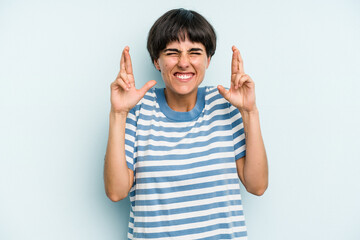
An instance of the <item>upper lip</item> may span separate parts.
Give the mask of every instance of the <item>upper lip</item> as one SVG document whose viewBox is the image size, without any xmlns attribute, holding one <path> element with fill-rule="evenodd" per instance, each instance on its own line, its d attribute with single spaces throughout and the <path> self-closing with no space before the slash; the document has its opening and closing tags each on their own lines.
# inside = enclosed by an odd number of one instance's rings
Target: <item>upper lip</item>
<svg viewBox="0 0 360 240">
<path fill-rule="evenodd" d="M 192 72 L 175 72 L 174 75 L 179 74 L 195 74 Z"/>
</svg>

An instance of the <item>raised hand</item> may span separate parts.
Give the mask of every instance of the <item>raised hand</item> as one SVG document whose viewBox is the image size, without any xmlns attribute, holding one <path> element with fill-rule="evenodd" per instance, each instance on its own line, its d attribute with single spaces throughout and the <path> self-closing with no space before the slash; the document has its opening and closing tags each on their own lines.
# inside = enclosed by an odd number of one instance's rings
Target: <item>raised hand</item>
<svg viewBox="0 0 360 240">
<path fill-rule="evenodd" d="M 156 84 L 155 80 L 148 81 L 142 88 L 138 89 L 135 88 L 135 83 L 132 66 L 131 60 L 129 52 L 129 48 L 128 46 L 123 49 L 120 64 L 120 70 L 118 75 L 114 82 L 112 82 L 111 87 L 111 111 L 115 113 L 126 113 L 130 111 L 140 100 L 145 94 L 148 90 Z"/>
<path fill-rule="evenodd" d="M 234 46 L 232 48 L 233 53 L 232 57 L 231 78 L 231 85 L 229 90 L 226 90 L 223 86 L 219 85 L 218 88 L 220 94 L 234 106 L 238 108 L 241 111 L 250 112 L 256 109 L 255 96 L 255 85 L 253 81 L 249 75 L 245 74 L 243 65 L 243 61 L 240 54 L 239 50 Z"/>
</svg>

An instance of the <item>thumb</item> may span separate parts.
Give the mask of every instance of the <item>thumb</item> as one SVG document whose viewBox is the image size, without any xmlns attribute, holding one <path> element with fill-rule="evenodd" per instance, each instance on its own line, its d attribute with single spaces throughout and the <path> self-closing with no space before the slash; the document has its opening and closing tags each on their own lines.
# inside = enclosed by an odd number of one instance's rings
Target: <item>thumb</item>
<svg viewBox="0 0 360 240">
<path fill-rule="evenodd" d="M 155 86 L 157 82 L 155 80 L 151 80 L 149 81 L 140 89 L 139 89 L 142 96 L 144 96 L 149 89 Z"/>
<path fill-rule="evenodd" d="M 230 94 L 229 90 L 226 90 L 222 85 L 218 85 L 217 88 L 219 92 L 225 99 L 229 101 L 230 95 Z"/>
</svg>

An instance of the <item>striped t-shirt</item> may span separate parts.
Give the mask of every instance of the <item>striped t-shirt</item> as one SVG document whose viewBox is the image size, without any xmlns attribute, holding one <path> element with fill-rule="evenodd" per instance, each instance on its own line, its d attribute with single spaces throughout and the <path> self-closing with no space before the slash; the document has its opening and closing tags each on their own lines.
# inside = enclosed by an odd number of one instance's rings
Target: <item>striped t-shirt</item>
<svg viewBox="0 0 360 240">
<path fill-rule="evenodd" d="M 246 239 L 247 235 L 240 192 L 240 183 L 236 167 L 236 160 L 245 156 L 245 138 L 241 116 L 238 110 L 230 104 L 220 95 L 215 87 L 204 87 L 198 89 L 196 106 L 189 112 L 175 112 L 167 104 L 164 93 L 164 89 L 150 89 L 141 101 L 129 112 L 126 124 L 125 143 L 126 159 L 128 167 L 134 171 L 134 184 L 129 193 L 131 204 L 128 238 L 133 239 Z"/>
</svg>

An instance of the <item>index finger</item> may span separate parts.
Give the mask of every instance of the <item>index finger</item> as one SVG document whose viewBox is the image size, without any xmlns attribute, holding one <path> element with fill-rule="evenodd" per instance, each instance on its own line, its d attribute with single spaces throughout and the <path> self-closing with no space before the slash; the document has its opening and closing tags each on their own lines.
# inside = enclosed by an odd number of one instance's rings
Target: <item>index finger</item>
<svg viewBox="0 0 360 240">
<path fill-rule="evenodd" d="M 241 72 L 242 74 L 245 73 L 244 70 L 243 63 L 243 59 L 242 58 L 239 50 L 237 50 L 238 51 L 238 55 L 239 67 L 240 74 Z"/>
<path fill-rule="evenodd" d="M 233 53 L 232 56 L 232 66 L 231 70 L 232 69 L 231 73 L 234 74 L 238 73 L 239 69 L 238 59 L 236 55 L 236 48 L 234 45 L 232 48 Z"/>
<path fill-rule="evenodd" d="M 243 61 L 239 50 L 234 46 L 232 48 L 233 52 L 232 63 L 232 72 L 235 73 L 244 73 Z"/>
<path fill-rule="evenodd" d="M 129 47 L 125 47 L 124 51 L 125 55 L 125 69 L 127 74 L 133 74 L 132 65 L 131 58 L 129 52 Z"/>
</svg>

